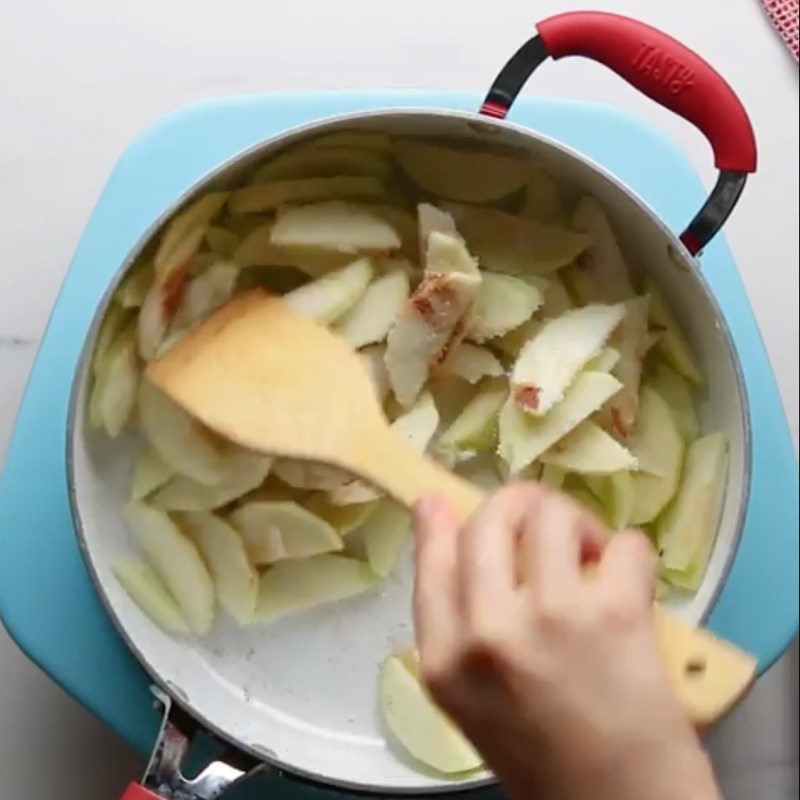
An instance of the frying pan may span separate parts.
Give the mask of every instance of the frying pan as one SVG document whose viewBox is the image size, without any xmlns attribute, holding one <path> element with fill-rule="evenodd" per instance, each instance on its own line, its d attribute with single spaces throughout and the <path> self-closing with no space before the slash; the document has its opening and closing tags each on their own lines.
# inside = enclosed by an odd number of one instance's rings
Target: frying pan
<svg viewBox="0 0 800 800">
<path fill-rule="evenodd" d="M 725 430 L 730 440 L 730 476 L 709 568 L 695 597 L 674 604 L 673 611 L 695 625 L 704 622 L 723 585 L 739 541 L 750 485 L 750 438 L 746 394 L 736 353 L 727 326 L 694 258 L 725 222 L 756 163 L 755 140 L 746 112 L 728 84 L 700 57 L 670 37 L 639 22 L 614 15 L 584 12 L 555 16 L 537 25 L 538 34 L 522 46 L 501 71 L 478 114 L 449 111 L 390 109 L 324 119 L 268 139 L 218 167 L 189 190 L 152 227 L 121 265 L 96 313 L 73 383 L 67 446 L 70 497 L 78 540 L 96 588 L 126 644 L 153 680 L 166 715 L 143 785 L 130 784 L 125 800 L 165 797 L 200 800 L 216 797 L 251 770 L 265 764 L 291 779 L 347 790 L 382 795 L 420 795 L 476 788 L 494 781 L 487 771 L 455 781 L 425 771 L 387 744 L 376 707 L 376 671 L 381 659 L 396 646 L 407 645 L 412 636 L 409 601 L 413 575 L 408 553 L 393 576 L 374 593 L 265 626 L 240 629 L 221 621 L 204 641 L 175 639 L 159 630 L 130 600 L 112 574 L 113 559 L 132 545 L 118 514 L 126 496 L 137 441 L 132 437 L 109 441 L 89 428 L 85 414 L 90 359 L 98 329 L 116 287 L 130 265 L 176 209 L 202 191 L 234 185 L 258 162 L 314 137 L 340 130 L 377 131 L 392 135 L 420 135 L 476 145 L 512 147 L 526 151 L 573 194 L 594 194 L 609 215 L 631 267 L 654 280 L 690 337 L 709 384 L 700 411 L 703 428 Z M 534 131 L 503 120 L 526 79 L 545 59 L 579 55 L 603 63 L 645 94 L 695 124 L 710 141 L 720 176 L 708 199 L 682 234 L 676 236 L 638 196 L 590 159 Z M 226 747 L 223 756 L 191 782 L 182 775 L 181 764 L 191 738 L 199 729 L 212 733 Z"/>
</svg>

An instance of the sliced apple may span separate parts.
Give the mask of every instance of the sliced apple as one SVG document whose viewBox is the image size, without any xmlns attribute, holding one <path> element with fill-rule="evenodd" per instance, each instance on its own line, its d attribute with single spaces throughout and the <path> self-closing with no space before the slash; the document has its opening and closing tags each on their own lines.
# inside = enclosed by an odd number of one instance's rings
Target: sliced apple
<svg viewBox="0 0 800 800">
<path fill-rule="evenodd" d="M 391 177 L 391 165 L 387 158 L 379 153 L 365 149 L 354 149 L 343 147 L 326 147 L 313 144 L 281 153 L 271 158 L 253 173 L 250 183 L 295 179 L 361 175 L 372 176 L 384 182 Z"/>
<path fill-rule="evenodd" d="M 231 255 L 231 260 L 243 268 L 260 266 L 273 268 L 278 267 L 295 267 L 311 277 L 318 277 L 335 268 L 341 267 L 353 260 L 352 254 L 302 245 L 294 246 L 278 245 L 272 242 L 273 221 L 268 221 L 254 228 L 245 235 Z"/>
<path fill-rule="evenodd" d="M 337 488 L 350 479 L 349 474 L 335 467 L 319 463 L 286 458 L 279 458 L 274 461 L 271 472 L 284 483 L 293 488 L 307 491 L 330 490 Z"/>
<path fill-rule="evenodd" d="M 415 264 L 420 263 L 420 254 L 418 250 L 418 228 L 415 216 L 405 208 L 396 205 L 376 203 L 363 204 L 364 211 L 381 218 L 390 225 L 400 238 L 400 247 L 398 252 L 410 263 Z M 388 251 L 391 253 L 396 248 L 392 248 Z"/>
<path fill-rule="evenodd" d="M 494 491 L 504 484 L 498 469 L 497 458 L 493 453 L 484 452 L 478 454 L 474 457 L 457 463 L 453 466 L 453 471 L 460 476 L 474 484 L 487 493 Z"/>
<path fill-rule="evenodd" d="M 322 554 L 293 561 L 284 561 L 274 565 L 263 574 L 260 581 L 256 613 L 257 620 L 268 621 L 317 606 L 343 600 L 368 591 L 376 586 L 378 579 L 366 563 L 339 555 Z"/>
<path fill-rule="evenodd" d="M 496 447 L 499 413 L 508 396 L 509 389 L 507 381 L 503 379 L 486 379 L 480 385 L 477 392 L 459 415 L 442 435 L 437 444 L 437 450 L 455 462 L 480 451 L 490 450 Z"/>
<path fill-rule="evenodd" d="M 653 323 L 663 329 L 662 334 L 658 341 L 658 346 L 663 356 L 672 367 L 692 383 L 698 386 L 703 385 L 705 381 L 696 361 L 692 348 L 673 315 L 654 283 L 648 281 L 647 290 L 651 298 L 650 307 L 650 316 Z"/>
<path fill-rule="evenodd" d="M 177 522 L 186 535 L 194 542 L 205 562 L 212 577 L 217 598 L 221 607 L 242 625 L 252 621 L 255 611 L 258 583 L 258 575 L 250 563 L 241 537 L 238 532 L 218 516 L 207 512 L 192 512 L 178 515 Z"/>
<path fill-rule="evenodd" d="M 190 276 L 190 268 L 194 253 L 162 276 L 157 278 L 150 287 L 139 311 L 138 322 L 138 343 L 140 356 L 147 361 L 154 357 L 183 301 Z"/>
<path fill-rule="evenodd" d="M 543 464 L 541 473 L 539 478 L 540 482 L 549 488 L 555 490 L 560 490 L 562 487 L 566 478 L 567 472 L 560 467 L 553 464 Z"/>
<path fill-rule="evenodd" d="M 230 300 L 236 287 L 240 269 L 238 265 L 232 262 L 218 261 L 189 282 L 180 308 L 175 317 L 173 325 L 184 328 L 190 328 L 214 310 Z"/>
<path fill-rule="evenodd" d="M 609 525 L 607 513 L 604 507 L 588 489 L 581 487 L 576 487 L 572 486 L 564 490 L 566 494 L 570 497 L 583 508 L 590 513 L 605 525 Z"/>
<path fill-rule="evenodd" d="M 139 387 L 138 404 L 141 423 L 145 434 L 152 448 L 164 462 L 177 472 L 205 485 L 220 483 L 225 475 L 225 464 L 218 442 L 203 426 L 174 403 L 164 394 L 147 380 L 142 380 Z"/>
<path fill-rule="evenodd" d="M 451 424 L 462 411 L 476 393 L 477 386 L 469 383 L 461 377 L 438 372 L 431 377 L 427 386 L 431 393 L 440 416 L 440 424 L 445 425 Z"/>
<path fill-rule="evenodd" d="M 163 485 L 175 474 L 173 469 L 162 460 L 150 446 L 146 446 L 140 453 L 136 463 L 132 485 L 131 496 L 133 500 L 140 500 L 150 494 Z"/>
<path fill-rule="evenodd" d="M 357 348 L 384 341 L 408 298 L 410 289 L 408 276 L 402 268 L 395 268 L 376 278 L 367 288 L 356 303 L 338 321 L 335 330 L 343 336 L 353 347 Z"/>
<path fill-rule="evenodd" d="M 624 304 L 610 305 L 594 305 L 570 311 L 555 319 L 544 322 L 535 337 L 524 346 L 514 366 L 511 377 L 513 400 L 524 411 L 535 416 L 543 416 L 564 396 L 564 392 L 581 368 L 600 351 L 607 339 L 623 317 L 625 310 Z"/>
<path fill-rule="evenodd" d="M 174 634 L 189 634 L 189 627 L 178 605 L 154 570 L 146 563 L 138 559 L 130 557 L 120 557 L 115 562 L 113 567 L 114 573 L 125 591 L 142 611 L 154 622 L 166 632 Z"/>
<path fill-rule="evenodd" d="M 446 208 L 454 217 L 459 231 L 466 241 L 470 251 L 476 254 L 483 268 L 495 272 L 519 276 L 533 275 L 548 276 L 575 260 L 591 244 L 591 239 L 586 235 L 561 226 L 547 225 L 532 219 L 526 219 L 493 209 L 448 204 Z"/>
<path fill-rule="evenodd" d="M 509 361 L 516 360 L 524 346 L 537 335 L 542 326 L 543 322 L 535 317 L 502 336 L 492 340 L 492 346 L 506 356 Z"/>
<path fill-rule="evenodd" d="M 250 559 L 255 564 L 268 564 L 284 559 L 302 558 L 320 553 L 342 550 L 342 539 L 329 523 L 296 503 L 289 501 L 252 501 L 239 506 L 229 514 L 228 520 L 241 534 Z"/>
<path fill-rule="evenodd" d="M 636 457 L 591 420 L 585 420 L 540 456 L 542 464 L 558 467 L 566 471 L 580 474 L 599 475 L 606 475 L 625 470 L 637 470 L 637 462 Z"/>
<path fill-rule="evenodd" d="M 134 312 L 113 301 L 108 307 L 98 330 L 92 357 L 91 372 L 95 377 L 112 343 L 116 340 L 123 329 L 128 326 L 134 318 Z"/>
<path fill-rule="evenodd" d="M 386 398 L 390 388 L 388 372 L 384 361 L 385 353 L 385 345 L 371 345 L 361 350 L 358 355 L 370 379 L 379 402 L 382 403 Z"/>
<path fill-rule="evenodd" d="M 483 272 L 481 284 L 471 310 L 468 338 L 480 342 L 500 336 L 528 321 L 534 313 L 543 303 L 543 296 L 537 287 L 519 278 L 498 273 Z"/>
<path fill-rule="evenodd" d="M 522 410 L 512 397 L 508 398 L 502 407 L 499 418 L 499 439 L 498 452 L 513 474 L 517 474 L 572 430 L 581 422 L 601 407 L 603 403 L 617 391 L 621 385 L 618 380 L 605 373 L 583 372 L 578 375 L 566 391 L 562 400 L 546 415 L 536 417 Z"/>
<path fill-rule="evenodd" d="M 229 192 L 221 191 L 205 193 L 176 214 L 165 227 L 153 260 L 156 277 L 162 277 L 170 273 L 175 265 L 185 260 L 188 252 L 196 252 L 203 238 L 205 229 L 211 221 L 222 208 L 230 196 Z"/>
<path fill-rule="evenodd" d="M 205 232 L 206 241 L 211 252 L 221 258 L 226 260 L 231 258 L 239 243 L 239 238 L 235 232 L 226 229 L 222 227 L 213 226 L 209 226 Z"/>
<path fill-rule="evenodd" d="M 479 768 L 483 764 L 479 754 L 455 725 L 434 703 L 418 678 L 398 656 L 389 656 L 382 664 L 379 681 L 379 694 L 381 711 L 387 726 L 402 747 L 416 759 L 444 774 L 458 774 Z"/>
<path fill-rule="evenodd" d="M 614 303 L 627 299 L 635 293 L 631 284 L 628 269 L 611 225 L 603 210 L 594 198 L 585 195 L 579 202 L 573 214 L 573 226 L 591 237 L 592 243 L 588 250 L 581 256 L 580 263 L 581 270 L 589 276 L 597 292 L 596 299 L 607 303 Z"/>
<path fill-rule="evenodd" d="M 378 199 L 384 197 L 386 193 L 385 185 L 373 176 L 337 176 L 326 178 L 304 178 L 292 180 L 278 180 L 266 183 L 253 184 L 234 191 L 228 203 L 228 209 L 233 214 L 244 214 L 271 211 L 287 204 L 311 203 L 329 200 L 361 200 L 373 198 Z"/>
<path fill-rule="evenodd" d="M 164 583 L 180 608 L 192 632 L 198 635 L 204 635 L 210 630 L 214 617 L 215 599 L 213 581 L 196 547 L 181 531 L 167 514 L 138 501 L 130 501 L 123 509 L 122 515 L 125 522 L 140 544 L 151 566 Z"/>
<path fill-rule="evenodd" d="M 690 442 L 697 438 L 699 430 L 699 424 L 697 412 L 689 383 L 681 375 L 665 364 L 659 362 L 655 367 L 654 375 L 646 381 L 668 404 L 679 430 L 686 441 Z"/>
<path fill-rule="evenodd" d="M 722 499 L 724 495 L 728 465 L 728 447 L 726 435 L 720 433 L 713 433 L 696 440 L 688 447 L 683 472 L 677 494 L 657 523 L 656 531 L 662 566 L 670 572 L 679 574 L 683 577 L 682 587 L 696 589 L 702 580 L 716 536 Z"/>
<path fill-rule="evenodd" d="M 343 267 L 333 271 L 314 281 L 292 291 L 283 296 L 284 302 L 295 311 L 323 323 L 331 323 L 340 318 L 360 300 L 374 274 L 374 265 L 369 258 L 360 258 Z"/>
<path fill-rule="evenodd" d="M 485 203 L 502 198 L 522 187 L 530 177 L 531 169 L 528 158 L 521 154 L 502 154 L 464 147 L 447 146 L 409 139 L 395 141 L 395 151 L 401 168 L 416 186 L 432 195 L 462 202 Z"/>
<path fill-rule="evenodd" d="M 359 530 L 363 540 L 366 558 L 370 567 L 376 575 L 385 578 L 391 573 L 400 551 L 410 532 L 410 513 L 398 503 L 390 498 L 385 497 L 380 499 L 372 509 Z"/>
<path fill-rule="evenodd" d="M 635 498 L 631 471 L 621 471 L 610 475 L 585 475 L 584 479 L 592 493 L 602 504 L 605 510 L 605 515 L 609 525 L 618 530 L 623 528 L 630 524 Z"/>
<path fill-rule="evenodd" d="M 504 374 L 505 370 L 500 362 L 489 349 L 466 342 L 462 342 L 440 366 L 437 370 L 437 374 L 455 376 L 461 378 L 471 384 L 475 384 L 486 376 L 498 377 Z"/>
<path fill-rule="evenodd" d="M 612 372 L 614 368 L 619 361 L 620 357 L 619 351 L 612 347 L 608 346 L 602 349 L 598 354 L 587 362 L 584 368 L 587 371 L 608 372 Z"/>
<path fill-rule="evenodd" d="M 400 249 L 401 240 L 395 227 L 377 211 L 373 211 L 367 206 L 336 200 L 279 210 L 271 235 L 271 240 L 274 245 L 313 247 L 348 252 L 385 252 Z"/>
<path fill-rule="evenodd" d="M 625 315 L 609 341 L 619 354 L 619 358 L 613 369 L 613 373 L 624 386 L 607 404 L 603 410 L 602 415 L 607 421 L 605 426 L 624 439 L 629 436 L 635 422 L 638 409 L 639 389 L 644 359 L 651 342 L 648 333 L 648 318 L 649 298 L 645 296 L 625 301 Z"/>
<path fill-rule="evenodd" d="M 641 392 L 638 418 L 630 440 L 631 451 L 638 457 L 640 471 L 632 476 L 634 488 L 634 502 L 630 523 L 636 525 L 648 524 L 658 516 L 674 496 L 678 488 L 685 451 L 685 444 L 670 408 L 654 389 L 644 386 Z"/>
<path fill-rule="evenodd" d="M 117 437 L 127 423 L 136 404 L 136 397 L 140 376 L 140 370 L 137 356 L 135 330 L 134 324 L 130 324 L 121 331 L 105 353 L 98 365 L 89 401 L 89 421 L 93 427 L 102 427 L 111 438 Z"/>
<path fill-rule="evenodd" d="M 336 505 L 331 503 L 326 493 L 322 492 L 310 496 L 304 504 L 305 508 L 331 525 L 342 538 L 359 527 L 368 519 L 374 509 L 377 501 L 373 500 L 363 503 L 357 503 L 345 505 Z"/>
<path fill-rule="evenodd" d="M 419 257 L 421 264 L 424 260 L 427 253 L 430 234 L 434 232 L 443 233 L 453 237 L 460 238 L 454 221 L 451 215 L 435 206 L 428 203 L 419 203 L 417 207 L 417 220 L 419 244 Z"/>
<path fill-rule="evenodd" d="M 554 275 L 548 281 L 545 287 L 539 287 L 543 294 L 543 303 L 538 312 L 542 319 L 549 319 L 557 317 L 574 307 L 563 281 L 559 277 Z"/>
<path fill-rule="evenodd" d="M 445 360 L 452 349 L 460 343 L 466 332 L 465 316 L 479 289 L 481 278 L 475 263 L 460 240 L 434 231 L 429 238 L 426 269 L 421 282 L 411 294 L 387 339 L 386 363 L 395 397 L 404 405 L 411 405 L 416 399 L 432 368 Z"/>
<path fill-rule="evenodd" d="M 149 502 L 154 506 L 164 510 L 177 511 L 203 511 L 217 508 L 234 500 L 261 485 L 269 472 L 272 461 L 271 458 L 245 450 L 235 445 L 227 444 L 221 448 L 222 464 L 222 475 L 219 482 L 209 486 L 184 475 L 175 475 L 152 495 Z"/>
<path fill-rule="evenodd" d="M 133 309 L 141 307 L 155 278 L 152 262 L 140 258 L 129 270 L 114 293 L 115 302 L 125 309 Z"/>
<path fill-rule="evenodd" d="M 540 168 L 535 168 L 531 178 L 526 188 L 525 201 L 522 212 L 522 216 L 549 224 L 563 224 L 566 217 L 560 191 L 557 182 Z"/>
</svg>

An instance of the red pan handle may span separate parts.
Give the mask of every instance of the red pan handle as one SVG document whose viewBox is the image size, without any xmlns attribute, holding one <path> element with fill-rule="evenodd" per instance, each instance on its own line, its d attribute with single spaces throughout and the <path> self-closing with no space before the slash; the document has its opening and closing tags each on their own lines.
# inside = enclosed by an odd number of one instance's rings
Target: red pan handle
<svg viewBox="0 0 800 800">
<path fill-rule="evenodd" d="M 138 783 L 132 781 L 126 788 L 120 800 L 161 800 L 160 796 L 145 788 Z"/>
<path fill-rule="evenodd" d="M 755 137 L 748 115 L 739 99 L 724 78 L 697 54 L 670 36 L 639 21 L 618 15 L 598 12 L 570 12 L 546 19 L 537 25 L 538 35 L 525 44 L 504 67 L 489 92 L 481 109 L 481 114 L 504 118 L 528 77 L 548 57 L 584 56 L 604 64 L 646 95 L 691 122 L 702 131 L 712 146 L 720 178 L 706 204 L 681 237 L 690 252 L 698 253 L 720 228 L 738 200 L 748 174 L 757 170 L 757 151 Z"/>
</svg>

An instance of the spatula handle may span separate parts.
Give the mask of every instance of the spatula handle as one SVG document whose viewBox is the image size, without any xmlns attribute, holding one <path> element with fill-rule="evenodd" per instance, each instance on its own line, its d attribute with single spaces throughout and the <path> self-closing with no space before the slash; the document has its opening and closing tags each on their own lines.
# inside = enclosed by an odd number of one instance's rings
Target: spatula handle
<svg viewBox="0 0 800 800">
<path fill-rule="evenodd" d="M 711 725 L 732 708 L 748 689 L 755 677 L 757 666 L 756 660 L 731 644 L 721 640 L 704 630 L 693 627 L 657 606 L 654 613 L 657 638 L 663 661 L 677 696 L 688 717 L 698 728 Z M 389 435 L 380 449 L 372 446 L 362 467 L 363 473 L 405 505 L 411 507 L 423 493 L 434 491 L 446 497 L 461 521 L 465 521 L 485 497 L 483 492 L 412 449 L 394 435 Z"/>
</svg>

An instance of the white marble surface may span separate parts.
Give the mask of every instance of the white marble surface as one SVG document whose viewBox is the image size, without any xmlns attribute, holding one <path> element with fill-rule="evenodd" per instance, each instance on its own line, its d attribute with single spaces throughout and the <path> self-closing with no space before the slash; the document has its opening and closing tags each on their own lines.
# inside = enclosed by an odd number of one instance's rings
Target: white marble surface
<svg viewBox="0 0 800 800">
<path fill-rule="evenodd" d="M 0 24 L 0 397 L 0 461 L 5 450 L 24 383 L 62 277 L 94 201 L 119 153 L 137 133 L 171 108 L 208 95 L 270 91 L 351 88 L 443 88 L 484 90 L 508 55 L 529 35 L 534 20 L 554 12 L 593 5 L 591 0 L 508 0 L 496 9 L 449 0 L 412 0 L 390 4 L 351 0 L 280 3 L 269 0 L 140 0 L 135 3 L 118 0 L 30 0 L 4 4 Z M 694 46 L 726 75 L 747 104 L 759 137 L 761 164 L 727 230 L 777 374 L 796 446 L 798 434 L 798 71 L 781 47 L 754 0 L 594 0 L 595 7 L 644 17 Z M 28 663 L 0 628 L 0 794 L 4 800 L 107 799 L 141 768 L 140 760 Z M 750 699 L 713 736 L 711 745 L 729 800 L 788 800 L 797 794 L 797 650 L 755 689 Z M 707 145 L 694 130 L 642 99 L 612 76 L 586 63 L 564 63 L 541 70 L 535 82 L 536 92 L 608 101 L 630 109 L 666 130 L 681 143 L 708 182 L 714 177 Z"/>
</svg>

